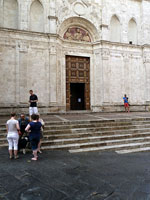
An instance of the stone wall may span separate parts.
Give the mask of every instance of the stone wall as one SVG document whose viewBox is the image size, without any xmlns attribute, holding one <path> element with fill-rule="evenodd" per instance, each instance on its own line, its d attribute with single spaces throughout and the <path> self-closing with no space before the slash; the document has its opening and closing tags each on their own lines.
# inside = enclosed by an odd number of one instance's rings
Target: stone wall
<svg viewBox="0 0 150 200">
<path fill-rule="evenodd" d="M 149 17 L 150 1 L 143 0 L 128 0 L 124 1 L 120 0 L 75 0 L 77 1 L 69 0 L 62 1 L 54 0 L 49 0 L 37 1 L 29 0 L 25 1 L 19 0 L 13 5 L 13 12 L 9 12 L 10 5 L 8 0 L 0 0 L 0 96 L 0 112 L 8 111 L 13 108 L 19 111 L 27 111 L 29 94 L 28 90 L 32 88 L 39 98 L 39 106 L 41 112 L 62 111 L 66 109 L 66 71 L 65 56 L 69 55 L 90 57 L 90 94 L 91 110 L 96 111 L 123 111 L 123 103 L 122 98 L 125 93 L 129 96 L 130 103 L 134 110 L 147 110 L 150 100 L 150 61 L 149 57 L 150 53 L 150 34 Z M 64 35 L 68 29 L 73 27 L 75 31 L 77 27 L 88 33 L 89 40 L 70 40 L 64 39 Z M 120 27 L 117 33 L 121 35 L 119 40 L 115 40 L 115 31 L 116 22 L 110 23 L 114 18 L 118 20 L 116 25 Z M 132 45 L 128 43 L 132 40 Z M 13 23 L 9 19 L 14 20 Z M 16 16 L 15 12 L 19 13 Z"/>
</svg>

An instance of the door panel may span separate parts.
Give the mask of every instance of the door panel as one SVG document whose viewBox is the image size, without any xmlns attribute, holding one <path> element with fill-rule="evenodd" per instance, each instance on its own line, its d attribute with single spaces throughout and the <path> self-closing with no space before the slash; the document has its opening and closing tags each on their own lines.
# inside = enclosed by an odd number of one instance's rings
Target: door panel
<svg viewBox="0 0 150 200">
<path fill-rule="evenodd" d="M 66 110 L 75 109 L 75 105 L 72 107 L 73 104 L 71 95 L 71 91 L 76 91 L 77 85 L 76 86 L 70 85 L 74 83 L 78 84 L 80 83 L 84 84 L 84 91 L 83 92 L 83 87 L 81 84 L 80 86 L 82 89 L 81 89 L 84 94 L 83 93 L 84 99 L 84 107 L 82 104 L 81 108 L 84 109 L 89 110 L 90 108 L 90 59 L 86 57 L 67 56 L 66 57 L 66 109 L 68 109 Z M 76 105 L 76 110 L 81 106 Z M 80 91 L 80 95 L 81 95 L 81 91 L 79 90 Z M 74 89 L 72 88 L 75 87 Z"/>
</svg>

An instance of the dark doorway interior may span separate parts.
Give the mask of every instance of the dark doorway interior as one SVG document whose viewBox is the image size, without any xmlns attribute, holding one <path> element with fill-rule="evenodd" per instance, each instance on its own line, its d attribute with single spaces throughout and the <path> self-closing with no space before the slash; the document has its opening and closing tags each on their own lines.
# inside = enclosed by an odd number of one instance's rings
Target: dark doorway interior
<svg viewBox="0 0 150 200">
<path fill-rule="evenodd" d="M 72 110 L 85 110 L 85 101 L 84 97 L 85 89 L 85 83 L 70 83 L 70 91 L 71 97 L 70 96 L 71 107 L 70 105 L 71 109 Z"/>
</svg>

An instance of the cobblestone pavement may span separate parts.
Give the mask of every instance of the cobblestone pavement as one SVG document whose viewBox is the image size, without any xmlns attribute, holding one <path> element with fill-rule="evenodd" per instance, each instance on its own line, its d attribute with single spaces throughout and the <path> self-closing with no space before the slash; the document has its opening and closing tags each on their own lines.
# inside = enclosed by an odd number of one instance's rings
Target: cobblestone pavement
<svg viewBox="0 0 150 200">
<path fill-rule="evenodd" d="M 39 155 L 39 161 L 31 161 L 31 152 L 24 155 L 20 154 L 20 158 L 17 160 L 9 160 L 6 147 L 5 148 L 0 149 L 0 200 L 74 200 L 150 200 L 150 152 L 145 153 L 125 154 L 121 155 L 114 152 L 95 152 L 75 154 L 71 154 L 65 151 L 46 151 Z"/>
</svg>

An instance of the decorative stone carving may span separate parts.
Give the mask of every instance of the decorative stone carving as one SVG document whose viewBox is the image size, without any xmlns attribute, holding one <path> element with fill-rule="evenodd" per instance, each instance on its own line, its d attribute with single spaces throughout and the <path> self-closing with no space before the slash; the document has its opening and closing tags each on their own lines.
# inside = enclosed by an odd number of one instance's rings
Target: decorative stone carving
<svg viewBox="0 0 150 200">
<path fill-rule="evenodd" d="M 145 53 L 143 56 L 143 62 L 146 63 L 150 63 L 150 59 L 149 54 Z"/>
<path fill-rule="evenodd" d="M 71 27 L 73 28 L 67 28 L 69 29 L 65 32 L 64 37 L 64 39 L 71 40 L 80 41 L 91 42 L 91 39 L 89 35 L 88 31 L 85 30 L 81 28 Z"/>
<path fill-rule="evenodd" d="M 19 51 L 22 52 L 28 52 L 29 45 L 27 43 L 23 42 L 18 42 Z"/>
<path fill-rule="evenodd" d="M 53 44 L 50 48 L 50 54 L 56 54 L 56 46 L 54 45 Z"/>
<path fill-rule="evenodd" d="M 103 49 L 101 53 L 103 60 L 108 60 L 110 56 L 110 51 L 107 49 Z"/>
<path fill-rule="evenodd" d="M 123 56 L 123 60 L 126 62 L 130 61 L 129 60 L 129 54 L 124 52 L 122 55 Z"/>
<path fill-rule="evenodd" d="M 78 2 L 74 4 L 74 11 L 77 15 L 81 16 L 85 14 L 85 9 L 86 11 L 85 5 L 82 4 L 84 3 Z"/>
</svg>

